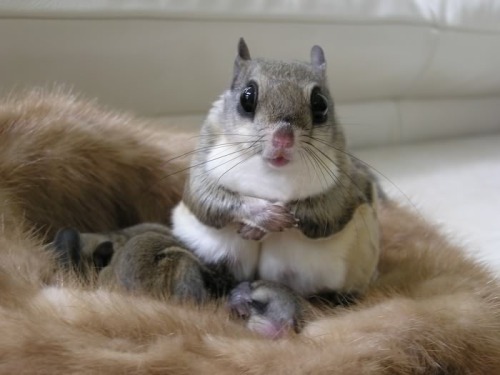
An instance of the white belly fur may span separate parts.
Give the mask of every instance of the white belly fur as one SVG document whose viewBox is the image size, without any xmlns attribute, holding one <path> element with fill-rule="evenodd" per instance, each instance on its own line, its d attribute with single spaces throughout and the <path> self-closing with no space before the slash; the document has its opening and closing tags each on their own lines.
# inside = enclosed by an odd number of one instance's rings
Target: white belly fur
<svg viewBox="0 0 500 375">
<path fill-rule="evenodd" d="M 368 285 L 374 275 L 378 261 L 379 249 L 379 239 L 378 224 L 375 211 L 369 204 L 363 204 L 357 208 L 351 221 L 339 232 L 327 238 L 315 239 L 308 238 L 298 230 L 294 229 L 284 232 L 270 234 L 262 244 L 258 270 L 260 278 L 284 283 L 301 294 L 306 295 L 323 291 L 332 291 L 362 292 Z"/>
<path fill-rule="evenodd" d="M 330 290 L 340 291 L 361 292 L 366 288 L 376 272 L 379 252 L 379 239 L 378 224 L 375 208 L 367 204 L 360 205 L 356 210 L 350 222 L 339 232 L 330 237 L 319 239 L 308 239 L 297 228 L 278 233 L 271 233 L 260 242 L 244 240 L 236 232 L 236 225 L 231 225 L 219 230 L 202 224 L 182 202 L 173 211 L 173 232 L 205 262 L 215 263 L 226 259 L 238 280 L 250 280 L 258 273 L 259 278 L 284 283 L 303 295 Z"/>
<path fill-rule="evenodd" d="M 192 212 L 181 201 L 173 211 L 172 222 L 173 220 L 173 233 L 191 249 L 196 253 L 199 258 L 208 263 L 218 263 L 225 260 L 231 268 L 235 276 L 239 280 L 249 280 L 254 278 L 258 263 L 260 244 L 255 241 L 244 240 L 237 233 L 237 226 L 234 224 L 221 229 L 210 227 L 200 222 Z"/>
</svg>

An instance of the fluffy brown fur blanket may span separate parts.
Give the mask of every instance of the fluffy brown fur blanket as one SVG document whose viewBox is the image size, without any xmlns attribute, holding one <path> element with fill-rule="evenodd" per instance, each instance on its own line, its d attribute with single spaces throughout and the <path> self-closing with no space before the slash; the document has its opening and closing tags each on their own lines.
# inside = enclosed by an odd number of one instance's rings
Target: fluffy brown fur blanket
<svg viewBox="0 0 500 375">
<path fill-rule="evenodd" d="M 184 177 L 183 173 L 173 173 L 186 167 L 186 159 L 174 158 L 193 148 L 191 138 L 151 132 L 131 117 L 102 110 L 92 104 L 63 93 L 33 92 L 23 97 L 4 100 L 0 108 L 0 374 L 36 374 L 100 373 L 105 374 L 290 374 L 294 373 L 329 374 L 500 374 L 500 288 L 496 279 L 484 268 L 466 257 L 461 249 L 452 245 L 430 223 L 393 202 L 381 207 L 382 251 L 379 268 L 381 276 L 360 302 L 352 307 L 335 309 L 318 315 L 299 335 L 273 341 L 256 336 L 231 319 L 223 308 L 213 304 L 197 307 L 67 283 L 63 283 L 44 244 L 59 227 L 71 225 L 87 231 L 109 230 L 147 220 L 167 222 L 172 205 L 179 199 Z"/>
</svg>

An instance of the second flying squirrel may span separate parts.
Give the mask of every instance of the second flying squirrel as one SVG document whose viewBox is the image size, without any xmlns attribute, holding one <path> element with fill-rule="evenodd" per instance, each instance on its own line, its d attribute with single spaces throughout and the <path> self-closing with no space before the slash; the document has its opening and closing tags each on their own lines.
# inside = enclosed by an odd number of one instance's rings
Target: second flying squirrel
<svg viewBox="0 0 500 375">
<path fill-rule="evenodd" d="M 377 187 L 370 172 L 347 152 L 343 131 L 334 114 L 334 107 L 326 80 L 326 61 L 321 46 L 312 47 L 310 63 L 252 59 L 245 41 L 240 38 L 231 87 L 214 103 L 202 127 L 200 141 L 192 162 L 182 201 L 173 211 L 173 233 L 207 265 L 224 264 L 238 281 L 261 279 L 283 283 L 304 296 L 330 291 L 354 293 L 363 292 L 376 274 L 379 251 L 379 231 L 376 212 L 377 204 Z"/>
</svg>

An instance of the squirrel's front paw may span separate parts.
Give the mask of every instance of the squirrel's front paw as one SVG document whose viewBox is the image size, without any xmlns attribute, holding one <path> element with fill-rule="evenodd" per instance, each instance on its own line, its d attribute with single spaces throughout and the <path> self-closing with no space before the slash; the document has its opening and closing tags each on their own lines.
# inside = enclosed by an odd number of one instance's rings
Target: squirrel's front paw
<svg viewBox="0 0 500 375">
<path fill-rule="evenodd" d="M 286 205 L 271 202 L 259 199 L 254 199 L 248 203 L 246 215 L 241 221 L 241 226 L 238 232 L 244 239 L 258 240 L 262 239 L 267 232 L 279 232 L 298 225 L 298 221 L 290 210 Z"/>
<path fill-rule="evenodd" d="M 293 227 L 297 225 L 298 221 L 292 212 L 290 212 L 289 208 L 283 205 L 270 203 L 261 212 L 257 214 L 258 224 L 262 227 L 271 232 L 278 232 Z"/>
<path fill-rule="evenodd" d="M 237 232 L 243 239 L 250 240 L 260 241 L 268 232 L 261 228 L 248 224 L 241 223 L 239 230 Z"/>
</svg>

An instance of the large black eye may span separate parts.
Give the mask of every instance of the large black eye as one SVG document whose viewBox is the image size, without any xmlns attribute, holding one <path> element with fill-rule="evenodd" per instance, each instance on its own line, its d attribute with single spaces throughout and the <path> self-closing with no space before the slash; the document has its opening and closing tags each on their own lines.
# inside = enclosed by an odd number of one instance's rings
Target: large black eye
<svg viewBox="0 0 500 375">
<path fill-rule="evenodd" d="M 254 113 L 257 105 L 258 94 L 258 90 L 256 82 L 251 81 L 243 90 L 240 97 L 240 102 L 241 106 L 245 112 L 250 113 Z"/>
<path fill-rule="evenodd" d="M 310 102 L 313 121 L 314 124 L 317 124 L 325 122 L 327 118 L 328 108 L 328 102 L 326 96 L 322 95 L 319 88 L 316 87 L 312 90 L 311 95 Z"/>
</svg>

